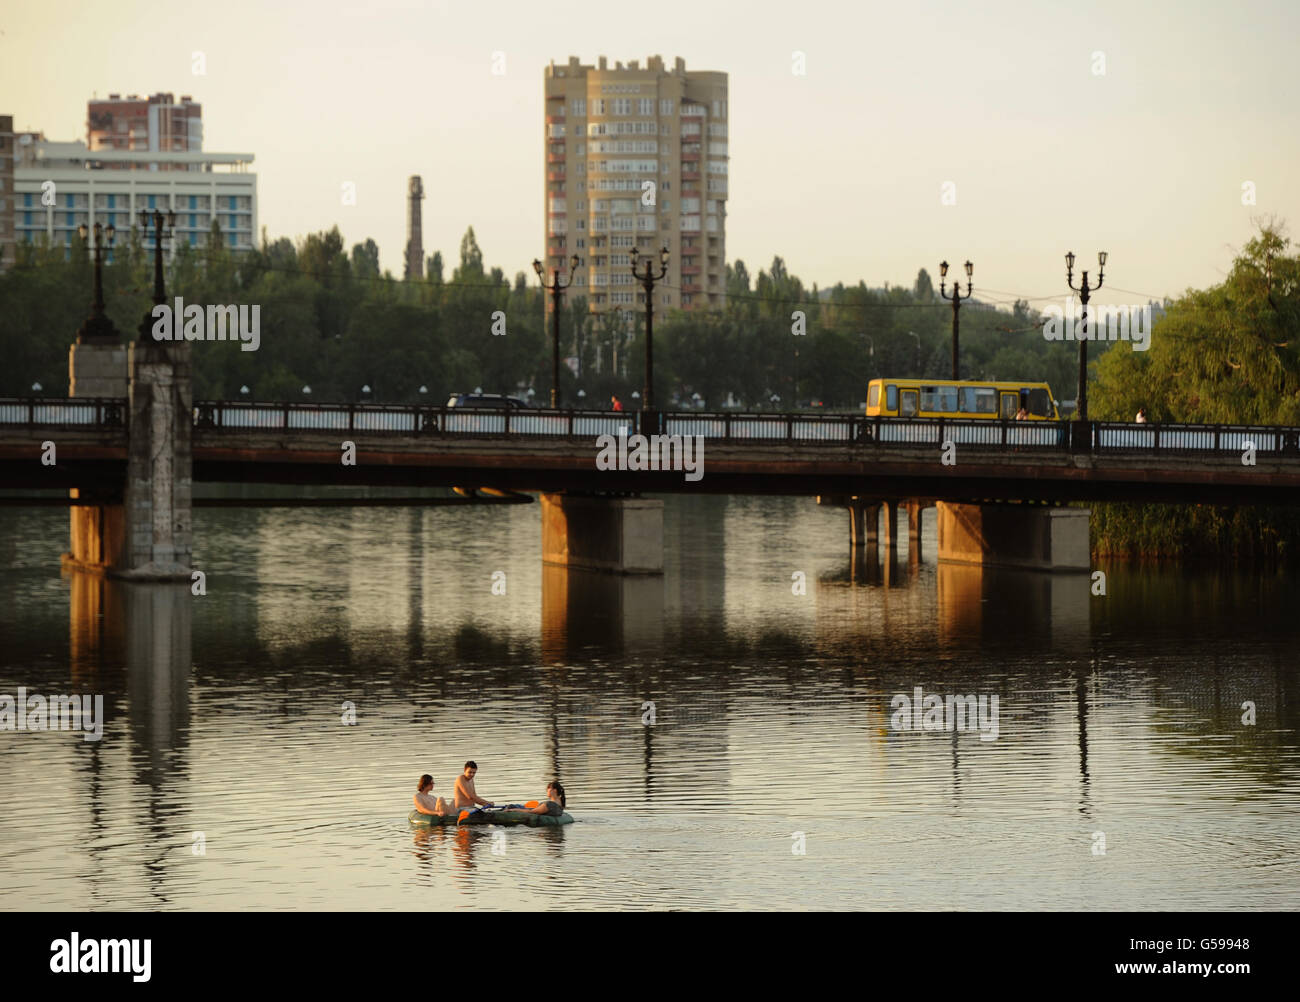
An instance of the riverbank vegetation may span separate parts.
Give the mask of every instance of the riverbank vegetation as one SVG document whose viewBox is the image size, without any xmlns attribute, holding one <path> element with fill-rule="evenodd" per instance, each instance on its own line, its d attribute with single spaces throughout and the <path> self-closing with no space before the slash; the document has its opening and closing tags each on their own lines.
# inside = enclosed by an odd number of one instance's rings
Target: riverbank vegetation
<svg viewBox="0 0 1300 1002">
<path fill-rule="evenodd" d="M 1099 420 L 1130 420 L 1144 407 L 1149 421 L 1300 426 L 1300 255 L 1288 253 L 1289 243 L 1278 225 L 1269 223 L 1237 254 L 1224 281 L 1205 290 L 1190 290 L 1170 303 L 1156 324 L 1148 352 L 1108 351 L 1096 363 L 1090 397 L 1090 416 Z M 1300 509 L 1249 506 L 1104 504 L 1093 506 L 1093 550 L 1100 555 L 1149 558 L 1208 558 L 1300 562 Z M 1267 463 L 1267 455 L 1257 454 L 1256 463 Z"/>
</svg>

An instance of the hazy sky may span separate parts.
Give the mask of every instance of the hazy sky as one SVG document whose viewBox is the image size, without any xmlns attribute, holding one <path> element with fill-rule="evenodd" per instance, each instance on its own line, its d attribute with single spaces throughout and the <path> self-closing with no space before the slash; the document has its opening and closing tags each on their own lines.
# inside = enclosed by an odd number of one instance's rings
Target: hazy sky
<svg viewBox="0 0 1300 1002">
<path fill-rule="evenodd" d="M 441 249 L 450 269 L 466 226 L 474 225 L 487 262 L 513 275 L 542 253 L 543 68 L 549 61 L 683 57 L 690 69 L 728 72 L 730 125 L 728 255 L 756 272 L 778 254 L 808 283 L 911 284 L 919 267 L 973 259 L 977 297 L 1059 297 L 1064 291 L 1063 253 L 1072 248 L 1094 271 L 1096 250 L 1110 252 L 1103 301 L 1131 302 L 1215 283 L 1252 231 L 1251 219 L 1276 215 L 1300 234 L 1300 63 L 1295 56 L 1300 8 L 1293 0 L 1056 3 L 1031 0 L 971 3 L 698 3 L 446 3 L 421 0 L 183 3 L 9 2 L 0 24 L 0 111 L 56 140 L 85 138 L 86 101 L 94 94 L 186 92 L 202 103 L 206 150 L 255 153 L 260 222 L 274 239 L 339 226 L 349 245 L 373 236 L 384 267 L 402 273 L 407 175 L 423 175 L 425 254 Z M 341 206 L 342 182 L 357 184 L 357 205 Z M 941 185 L 955 183 L 957 205 L 941 205 Z M 506 55 L 505 76 L 490 73 L 495 50 Z M 1245 181 L 1256 184 L 1256 206 L 1241 204 Z M 206 76 L 191 74 L 194 51 L 205 54 Z M 794 50 L 805 53 L 806 75 L 792 73 Z"/>
</svg>

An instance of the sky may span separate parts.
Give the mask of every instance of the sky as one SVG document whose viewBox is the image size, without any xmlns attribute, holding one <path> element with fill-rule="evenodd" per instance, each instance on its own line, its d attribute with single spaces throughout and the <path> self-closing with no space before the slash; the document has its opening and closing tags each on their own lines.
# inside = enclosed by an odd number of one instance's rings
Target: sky
<svg viewBox="0 0 1300 1002">
<path fill-rule="evenodd" d="M 729 73 L 730 148 L 727 256 L 755 273 L 779 255 L 806 284 L 911 285 L 922 266 L 937 280 L 938 262 L 974 261 L 975 296 L 995 301 L 1029 298 L 1040 308 L 1066 295 L 1063 254 L 1070 249 L 1095 272 L 1097 250 L 1109 252 L 1102 303 L 1136 303 L 1218 283 L 1261 219 L 1300 225 L 1300 63 L 1294 55 L 1300 12 L 1294 0 L 1063 3 L 1034 0 L 974 3 L 699 3 L 449 3 L 424 0 L 229 1 L 221 3 L 6 1 L 0 19 L 0 112 L 54 140 L 86 139 L 86 100 L 111 93 L 188 93 L 202 104 L 205 150 L 255 154 L 260 222 L 272 239 L 340 227 L 348 245 L 374 238 L 384 268 L 402 274 L 407 177 L 424 177 L 424 253 L 441 250 L 451 272 L 465 228 L 473 225 L 486 262 L 513 276 L 543 254 L 543 71 L 548 62 L 684 58 L 688 69 Z M 356 186 L 356 205 L 342 205 L 343 183 Z M 505 54 L 505 74 L 493 75 L 493 53 Z M 1246 183 L 1253 184 L 1255 205 L 1242 204 Z"/>
</svg>

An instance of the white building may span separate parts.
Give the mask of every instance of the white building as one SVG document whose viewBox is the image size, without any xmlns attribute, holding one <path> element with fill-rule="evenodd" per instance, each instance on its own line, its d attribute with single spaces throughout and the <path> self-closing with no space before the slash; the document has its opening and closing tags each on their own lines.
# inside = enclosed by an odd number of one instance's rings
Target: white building
<svg viewBox="0 0 1300 1002">
<path fill-rule="evenodd" d="M 175 235 L 164 247 L 172 253 L 181 244 L 204 248 L 213 222 L 220 224 L 222 242 L 233 251 L 246 251 L 254 248 L 257 223 L 256 175 L 247 170 L 255 157 L 248 153 L 234 153 L 89 150 L 83 142 L 52 142 L 23 134 L 17 138 L 12 201 L 15 243 L 36 242 L 42 235 L 53 244 L 70 245 L 79 225 L 112 224 L 117 228 L 119 245 L 132 226 L 139 226 L 139 211 L 156 209 L 176 212 Z M 153 247 L 152 227 L 144 238 L 145 247 Z M 171 169 L 157 169 L 154 164 L 173 165 Z"/>
</svg>

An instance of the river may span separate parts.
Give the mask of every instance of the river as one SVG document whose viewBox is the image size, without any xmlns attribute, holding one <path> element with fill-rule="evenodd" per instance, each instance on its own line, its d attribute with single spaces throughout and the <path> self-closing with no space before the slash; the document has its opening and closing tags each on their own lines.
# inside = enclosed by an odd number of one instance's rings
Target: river
<svg viewBox="0 0 1300 1002">
<path fill-rule="evenodd" d="M 195 561 L 206 587 L 129 585 L 59 571 L 69 521 L 65 509 L 0 508 L 0 693 L 103 694 L 102 739 L 71 731 L 0 731 L 0 909 L 1293 909 L 1300 905 L 1300 587 L 1285 574 L 1103 564 L 1105 595 L 1094 595 L 1093 579 L 936 564 L 933 513 L 927 512 L 919 559 L 851 560 L 846 513 L 797 498 L 667 498 L 663 577 L 620 578 L 542 565 L 538 506 L 195 510 Z M 477 760 L 479 794 L 498 801 L 540 798 L 552 776 L 562 779 L 575 824 L 557 829 L 412 829 L 405 820 L 418 777 L 427 771 L 445 793 L 467 758 Z M 923 718 L 894 711 L 920 688 L 923 695 L 985 697 L 990 727 L 902 728 Z"/>
</svg>

